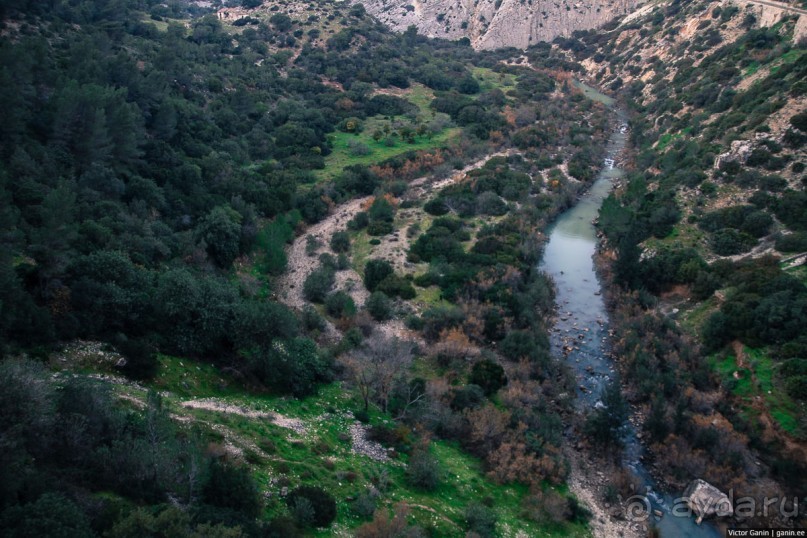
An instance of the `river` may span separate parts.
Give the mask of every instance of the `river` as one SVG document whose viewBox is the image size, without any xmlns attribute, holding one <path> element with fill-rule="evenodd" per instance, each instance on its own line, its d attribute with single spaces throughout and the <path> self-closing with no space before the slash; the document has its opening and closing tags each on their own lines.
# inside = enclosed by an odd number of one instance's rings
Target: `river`
<svg viewBox="0 0 807 538">
<path fill-rule="evenodd" d="M 551 335 L 553 350 L 568 363 L 576 375 L 579 406 L 584 410 L 598 405 L 600 393 L 614 375 L 615 366 L 608 354 L 608 315 L 601 293 L 601 286 L 595 270 L 593 258 L 598 240 L 593 222 L 597 217 L 603 201 L 609 194 L 615 181 L 625 174 L 617 165 L 619 154 L 625 149 L 627 142 L 627 115 L 611 98 L 580 82 L 574 82 L 587 96 L 613 109 L 617 117 L 618 126 L 610 136 L 603 168 L 595 182 L 573 207 L 561 214 L 551 228 L 540 268 L 552 277 L 556 286 L 557 319 Z M 640 520 L 655 524 L 664 538 L 717 538 L 721 535 L 714 525 L 707 523 L 697 526 L 693 517 L 672 516 L 671 512 L 675 498 L 680 496 L 682 492 L 659 492 L 654 479 L 641 461 L 643 447 L 631 425 L 626 422 L 624 438 L 624 463 L 641 479 L 644 496 L 630 499 L 632 505 L 626 508 Z M 665 514 L 659 519 L 652 515 L 652 510 L 659 510 Z"/>
</svg>

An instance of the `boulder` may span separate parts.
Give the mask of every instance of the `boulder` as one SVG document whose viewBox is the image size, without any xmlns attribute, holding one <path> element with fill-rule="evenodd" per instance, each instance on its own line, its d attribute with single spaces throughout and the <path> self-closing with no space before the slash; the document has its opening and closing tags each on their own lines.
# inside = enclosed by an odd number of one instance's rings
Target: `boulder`
<svg viewBox="0 0 807 538">
<path fill-rule="evenodd" d="M 696 523 L 699 525 L 704 518 L 713 516 L 722 517 L 728 516 L 733 514 L 733 509 L 731 501 L 728 496 L 714 486 L 705 481 L 700 479 L 696 479 L 689 484 L 684 492 L 684 497 L 690 509 L 697 517 Z"/>
</svg>

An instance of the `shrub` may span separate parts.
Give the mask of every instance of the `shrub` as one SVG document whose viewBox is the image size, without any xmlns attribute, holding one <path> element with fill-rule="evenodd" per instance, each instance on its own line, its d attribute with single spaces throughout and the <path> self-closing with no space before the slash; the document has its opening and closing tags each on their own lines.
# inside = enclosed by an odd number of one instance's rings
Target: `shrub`
<svg viewBox="0 0 807 538">
<path fill-rule="evenodd" d="M 333 287 L 335 279 L 335 275 L 333 269 L 325 267 L 320 267 L 307 276 L 304 282 L 303 289 L 303 295 L 309 301 L 317 303 L 322 303 L 327 295 Z"/>
<path fill-rule="evenodd" d="M 383 220 L 371 220 L 367 227 L 367 233 L 372 236 L 378 236 L 387 235 L 393 232 L 394 228 L 392 222 L 387 221 Z"/>
<path fill-rule="evenodd" d="M 370 155 L 372 151 L 369 146 L 357 140 L 349 140 L 347 144 L 350 155 L 355 157 L 362 156 Z"/>
<path fill-rule="evenodd" d="M 256 377 L 279 392 L 292 394 L 297 397 L 307 396 L 315 392 L 318 383 L 327 379 L 330 373 L 330 363 L 319 352 L 316 345 L 312 340 L 305 338 L 295 338 L 287 340 L 276 339 L 266 348 L 250 352 L 247 356 L 250 368 Z"/>
<path fill-rule="evenodd" d="M 332 250 L 337 253 L 344 253 L 349 252 L 351 244 L 349 234 L 345 231 L 336 231 L 332 236 L 330 241 L 330 245 Z"/>
<path fill-rule="evenodd" d="M 392 312 L 392 302 L 386 294 L 377 290 L 371 294 L 366 303 L 365 307 L 372 317 L 377 321 L 384 321 L 390 319 Z"/>
<path fill-rule="evenodd" d="M 78 538 L 88 538 L 94 536 L 89 522 L 81 509 L 69 499 L 58 493 L 44 493 L 36 501 L 21 505 L 13 505 L 0 514 L 0 528 L 4 529 L 1 535 L 9 537 L 49 537 L 66 536 Z"/>
<path fill-rule="evenodd" d="M 479 407 L 484 400 L 485 394 L 481 387 L 473 384 L 469 384 L 458 388 L 452 389 L 451 393 L 452 399 L 450 404 L 451 408 L 457 411 Z"/>
<path fill-rule="evenodd" d="M 371 259 L 366 263 L 364 273 L 364 283 L 366 288 L 371 292 L 375 291 L 377 287 L 384 279 L 393 274 L 393 269 L 391 264 L 385 260 L 375 259 Z"/>
<path fill-rule="evenodd" d="M 711 238 L 710 245 L 715 253 L 722 256 L 736 255 L 750 250 L 757 242 L 752 236 L 732 228 L 724 228 L 714 233 Z"/>
<path fill-rule="evenodd" d="M 801 131 L 807 133 L 807 110 L 791 117 L 790 122 L 792 126 Z"/>
<path fill-rule="evenodd" d="M 427 447 L 422 447 L 413 452 L 406 469 L 406 477 L 409 484 L 413 487 L 427 491 L 435 491 L 442 481 L 442 471 L 439 462 L 435 456 L 431 454 Z"/>
<path fill-rule="evenodd" d="M 473 502 L 468 505 L 465 510 L 465 519 L 469 531 L 476 534 L 481 538 L 491 538 L 496 536 L 496 529 L 497 517 L 495 512 L 490 508 L 480 503 Z"/>
<path fill-rule="evenodd" d="M 252 478 L 248 468 L 224 463 L 214 460 L 210 464 L 208 478 L 203 489 L 204 503 L 223 508 L 228 508 L 252 517 L 256 517 L 260 513 L 261 501 L 257 486 Z"/>
<path fill-rule="evenodd" d="M 785 385 L 787 393 L 793 398 L 801 400 L 807 400 L 807 375 L 797 375 L 787 379 Z"/>
<path fill-rule="evenodd" d="M 447 214 L 449 210 L 444 201 L 440 198 L 436 198 L 429 201 L 424 204 L 424 210 L 431 215 L 437 216 L 441 216 Z"/>
<path fill-rule="evenodd" d="M 348 228 L 352 230 L 359 230 L 363 229 L 367 227 L 369 223 L 369 215 L 365 212 L 359 212 L 348 223 Z"/>
<path fill-rule="evenodd" d="M 353 502 L 352 501 L 351 507 L 354 512 L 361 517 L 368 518 L 372 516 L 376 509 L 378 494 L 371 490 L 367 490 L 359 494 Z"/>
<path fill-rule="evenodd" d="M 477 199 L 477 211 L 484 215 L 498 216 L 506 214 L 508 210 L 507 203 L 503 200 L 495 193 L 488 191 L 479 195 Z"/>
<path fill-rule="evenodd" d="M 121 354 L 126 359 L 126 363 L 123 368 L 124 373 L 136 379 L 148 379 L 154 376 L 157 372 L 159 364 L 154 343 L 147 339 L 143 338 L 136 338 L 134 339 L 124 339 L 118 343 L 116 347 Z"/>
<path fill-rule="evenodd" d="M 311 486 L 301 486 L 292 491 L 286 498 L 287 505 L 291 508 L 296 506 L 301 512 L 305 508 L 307 502 L 311 509 L 310 524 L 318 527 L 327 527 L 333 522 L 337 515 L 335 499 L 325 491 L 317 487 Z"/>
<path fill-rule="evenodd" d="M 412 299 L 416 296 L 416 291 L 408 280 L 397 275 L 391 274 L 381 281 L 375 289 L 391 297 L 398 296 L 405 300 Z"/>
<path fill-rule="evenodd" d="M 311 331 L 316 330 L 321 331 L 325 329 L 325 320 L 314 307 L 307 305 L 302 309 L 301 316 L 301 320 L 306 330 Z"/>
<path fill-rule="evenodd" d="M 325 307 L 328 314 L 335 317 L 353 317 L 356 313 L 356 307 L 352 298 L 345 292 L 341 290 L 328 295 L 325 301 Z"/>
<path fill-rule="evenodd" d="M 469 383 L 476 385 L 482 388 L 486 396 L 492 395 L 502 387 L 507 384 L 507 378 L 503 368 L 498 364 L 488 359 L 484 359 L 476 362 L 473 366 L 469 378 Z"/>
<path fill-rule="evenodd" d="M 798 232 L 780 236 L 776 241 L 776 249 L 782 252 L 801 252 L 807 250 L 807 232 Z"/>
</svg>

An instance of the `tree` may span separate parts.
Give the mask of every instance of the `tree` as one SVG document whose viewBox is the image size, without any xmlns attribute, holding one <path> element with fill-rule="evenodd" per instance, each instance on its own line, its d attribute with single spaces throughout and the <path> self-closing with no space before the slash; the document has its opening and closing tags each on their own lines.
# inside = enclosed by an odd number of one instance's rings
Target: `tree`
<svg viewBox="0 0 807 538">
<path fill-rule="evenodd" d="M 331 248 L 334 252 L 339 253 L 346 253 L 350 251 L 351 242 L 350 241 L 350 235 L 345 231 L 337 231 L 332 235 L 330 243 Z"/>
<path fill-rule="evenodd" d="M 371 292 L 375 291 L 377 287 L 384 279 L 393 274 L 393 267 L 388 261 L 379 259 L 371 259 L 366 263 L 364 273 L 364 283 L 366 288 Z"/>
<path fill-rule="evenodd" d="M 374 334 L 366 340 L 363 347 L 358 350 L 348 359 L 348 363 L 353 373 L 354 380 L 362 397 L 365 411 L 369 408 L 371 400 L 377 402 L 385 413 L 386 412 L 396 381 L 404 376 L 413 359 L 411 342 L 401 340 L 396 337 L 391 338 Z"/>
<path fill-rule="evenodd" d="M 59 493 L 45 493 L 34 502 L 21 506 L 13 506 L 0 513 L 0 526 L 3 530 L 3 535 L 9 538 L 27 538 L 31 537 L 54 538 L 90 538 L 95 535 L 84 513 L 71 501 Z"/>
<path fill-rule="evenodd" d="M 593 441 L 612 447 L 621 445 L 622 439 L 622 433 L 629 410 L 627 402 L 623 398 L 619 381 L 615 379 L 606 387 L 601 396 L 602 405 L 588 416 L 585 427 L 586 432 Z"/>
<path fill-rule="evenodd" d="M 428 445 L 424 445 L 414 450 L 410 458 L 406 468 L 406 478 L 409 484 L 416 488 L 428 491 L 433 491 L 437 489 L 442 482 L 443 476 L 443 471 L 438 460 L 431 452 Z"/>
<path fill-rule="evenodd" d="M 228 508 L 244 514 L 250 517 L 257 517 L 261 508 L 261 499 L 257 486 L 252 478 L 248 468 L 212 460 L 208 470 L 209 475 L 203 490 L 203 499 L 205 503 L 224 508 Z"/>
<path fill-rule="evenodd" d="M 483 359 L 474 363 L 468 382 L 480 386 L 484 391 L 486 396 L 490 396 L 495 393 L 502 387 L 507 384 L 507 378 L 503 369 L 499 364 L 487 359 Z"/>
<path fill-rule="evenodd" d="M 202 220 L 197 231 L 197 237 L 206 244 L 207 251 L 213 260 L 222 268 L 228 268 L 239 254 L 241 235 L 241 215 L 229 206 L 220 206 L 215 208 Z"/>
<path fill-rule="evenodd" d="M 368 297 L 365 307 L 372 317 L 377 321 L 385 321 L 391 318 L 392 312 L 392 302 L 388 296 L 384 293 L 379 291 L 375 291 Z"/>
<path fill-rule="evenodd" d="M 333 497 L 325 491 L 319 488 L 311 486 L 301 486 L 290 492 L 286 499 L 287 505 L 291 507 L 299 504 L 301 500 L 308 503 L 312 511 L 310 523 L 314 526 L 319 528 L 329 526 L 337 516 L 337 509 L 335 501 Z"/>
<path fill-rule="evenodd" d="M 327 295 L 333 287 L 335 280 L 335 274 L 333 269 L 328 267 L 322 266 L 309 274 L 306 278 L 303 285 L 303 295 L 309 301 L 317 303 L 322 303 L 325 299 Z"/>
</svg>

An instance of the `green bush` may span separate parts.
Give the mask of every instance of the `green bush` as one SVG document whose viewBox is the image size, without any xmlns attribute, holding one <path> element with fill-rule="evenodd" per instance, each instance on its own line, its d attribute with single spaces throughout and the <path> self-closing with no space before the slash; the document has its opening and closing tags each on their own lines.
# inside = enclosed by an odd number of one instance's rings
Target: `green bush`
<svg viewBox="0 0 807 538">
<path fill-rule="evenodd" d="M 413 299 L 416 295 L 416 292 L 411 283 L 407 279 L 393 274 L 388 276 L 381 281 L 376 288 L 376 290 L 382 292 L 391 297 L 397 296 L 405 300 Z"/>
<path fill-rule="evenodd" d="M 365 307 L 371 316 L 377 321 L 384 321 L 390 319 L 392 312 L 392 302 L 386 294 L 380 291 L 376 291 L 371 294 L 366 303 Z"/>
<path fill-rule="evenodd" d="M 337 514 L 336 504 L 334 498 L 324 490 L 317 487 L 309 486 L 301 486 L 290 492 L 286 499 L 286 503 L 290 507 L 309 505 L 312 511 L 310 518 L 310 524 L 316 527 L 320 528 L 329 526 L 334 520 Z"/>
<path fill-rule="evenodd" d="M 413 452 L 406 469 L 406 478 L 408 483 L 415 488 L 427 491 L 434 491 L 441 485 L 443 472 L 437 459 L 427 448 L 420 448 Z"/>
<path fill-rule="evenodd" d="M 807 251 L 807 232 L 796 232 L 787 235 L 783 235 L 777 238 L 775 245 L 777 250 L 784 252 L 800 252 Z"/>
<path fill-rule="evenodd" d="M 303 287 L 303 294 L 306 300 L 317 303 L 322 303 L 334 285 L 335 279 L 334 269 L 326 267 L 320 267 L 306 277 Z"/>
<path fill-rule="evenodd" d="M 369 223 L 369 215 L 365 212 L 358 212 L 348 223 L 348 228 L 352 230 L 359 230 L 363 229 L 367 227 Z"/>
<path fill-rule="evenodd" d="M 714 233 L 710 239 L 710 246 L 716 254 L 723 256 L 735 255 L 749 251 L 757 243 L 756 239 L 749 235 L 732 228 L 724 228 Z"/>
<path fill-rule="evenodd" d="M 349 252 L 351 244 L 350 241 L 350 237 L 348 233 L 344 231 L 336 231 L 332 236 L 330 241 L 330 245 L 332 250 L 337 253 L 345 253 Z"/>
<path fill-rule="evenodd" d="M 340 290 L 328 295 L 325 300 L 325 307 L 328 314 L 334 317 L 353 317 L 356 313 L 356 307 L 354 302 L 350 295 Z"/>
<path fill-rule="evenodd" d="M 800 400 L 807 400 L 807 375 L 799 375 L 788 378 L 785 383 L 786 390 L 791 397 Z"/>
<path fill-rule="evenodd" d="M 366 288 L 371 292 L 375 291 L 380 283 L 389 276 L 393 274 L 393 267 L 388 261 L 379 259 L 371 259 L 366 263 L 364 271 L 364 276 L 363 280 Z"/>
<path fill-rule="evenodd" d="M 494 510 L 480 503 L 474 502 L 468 505 L 465 510 L 465 519 L 468 530 L 481 538 L 492 538 L 497 536 L 496 531 L 497 516 Z"/>
<path fill-rule="evenodd" d="M 261 500 L 257 485 L 254 481 L 248 468 L 212 460 L 208 470 L 208 477 L 202 492 L 204 503 L 223 508 L 228 508 L 252 517 L 257 517 L 261 508 Z"/>
<path fill-rule="evenodd" d="M 498 364 L 488 359 L 482 359 L 473 364 L 469 378 L 469 383 L 475 384 L 482 388 L 486 396 L 490 396 L 507 384 L 507 378 L 503 368 Z"/>
<path fill-rule="evenodd" d="M 393 232 L 394 228 L 392 222 L 381 220 L 371 220 L 367 227 L 367 233 L 372 236 L 378 236 L 387 235 Z"/>
</svg>

